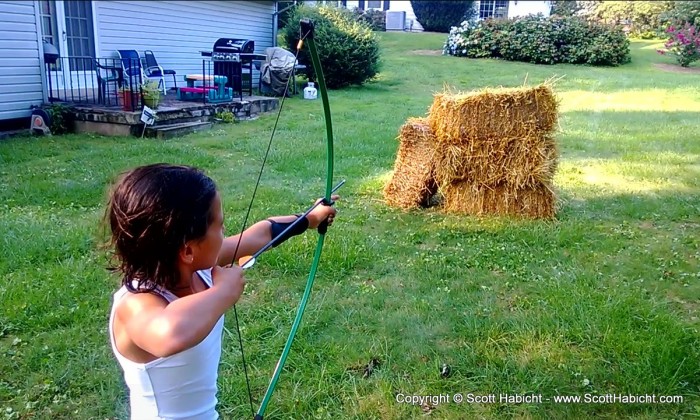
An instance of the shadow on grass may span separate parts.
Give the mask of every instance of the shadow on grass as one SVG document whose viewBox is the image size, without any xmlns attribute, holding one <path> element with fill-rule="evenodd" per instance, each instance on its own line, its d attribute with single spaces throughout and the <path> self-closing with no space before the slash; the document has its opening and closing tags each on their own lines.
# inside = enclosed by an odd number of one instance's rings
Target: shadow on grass
<svg viewBox="0 0 700 420">
<path fill-rule="evenodd" d="M 455 361 L 472 389 L 494 391 L 506 384 L 518 390 L 536 389 L 546 395 L 618 392 L 619 393 L 696 396 L 700 386 L 699 335 L 693 325 L 697 323 L 697 284 L 700 217 L 700 193 L 670 189 L 653 194 L 615 193 L 576 199 L 575 207 L 567 203 L 554 221 L 526 221 L 504 218 L 480 218 L 446 215 L 435 223 L 425 223 L 427 213 L 410 213 L 400 235 L 405 245 L 395 240 L 399 255 L 417 255 L 393 267 L 392 277 L 375 282 L 379 290 L 389 289 L 380 305 L 386 309 L 385 321 L 395 330 L 406 323 L 402 318 L 412 318 L 412 334 L 424 333 L 413 340 L 445 344 L 434 351 L 444 359 Z M 661 409 L 661 407 L 608 406 L 559 408 L 577 414 L 628 415 Z M 401 289 L 391 289 L 390 279 L 412 277 Z M 673 295 L 693 304 L 684 308 L 671 301 Z M 408 339 L 396 338 L 397 342 L 407 341 L 406 352 L 417 346 Z M 579 188 L 562 191 L 569 196 L 579 196 Z M 693 405 L 687 403 L 674 409 L 693 411 Z M 539 407 L 534 412 L 548 412 L 549 408 Z"/>
<path fill-rule="evenodd" d="M 565 164 L 572 159 L 614 159 L 608 163 L 622 167 L 628 164 L 660 165 L 667 166 L 663 171 L 668 176 L 685 178 L 688 174 L 678 165 L 686 165 L 690 172 L 697 172 L 700 161 L 700 145 L 697 141 L 697 123 L 700 112 L 637 110 L 639 111 L 620 111 L 612 110 L 598 111 L 577 110 L 560 113 L 560 125 L 561 131 L 555 134 L 560 146 L 560 163 Z"/>
</svg>

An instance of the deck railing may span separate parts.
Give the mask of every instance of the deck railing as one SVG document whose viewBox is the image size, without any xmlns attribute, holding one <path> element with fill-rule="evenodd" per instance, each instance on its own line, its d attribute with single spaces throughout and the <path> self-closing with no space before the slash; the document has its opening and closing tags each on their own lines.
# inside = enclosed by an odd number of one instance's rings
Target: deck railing
<svg viewBox="0 0 700 420">
<path fill-rule="evenodd" d="M 54 60 L 48 60 L 45 67 L 45 74 L 48 90 L 49 102 L 63 102 L 75 104 L 85 104 L 119 108 L 124 110 L 133 111 L 142 109 L 143 95 L 142 87 L 144 80 L 141 64 L 137 59 L 101 58 L 78 56 L 68 57 L 59 57 Z"/>
</svg>

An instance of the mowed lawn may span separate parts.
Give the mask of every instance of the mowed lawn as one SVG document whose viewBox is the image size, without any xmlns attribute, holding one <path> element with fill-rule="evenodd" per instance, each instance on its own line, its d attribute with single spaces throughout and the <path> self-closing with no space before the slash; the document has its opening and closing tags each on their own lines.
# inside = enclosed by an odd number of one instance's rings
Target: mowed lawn
<svg viewBox="0 0 700 420">
<path fill-rule="evenodd" d="M 442 418 L 688 418 L 700 415 L 700 365 L 698 305 L 700 290 L 700 72 L 672 72 L 658 67 L 673 60 L 657 54 L 654 42 L 632 42 L 632 63 L 621 67 L 546 66 L 440 56 L 444 34 L 381 34 L 383 69 L 377 80 L 364 86 L 330 93 L 336 139 L 335 180 L 346 179 L 335 225 L 329 231 L 311 301 L 268 411 L 268 418 L 350 418 L 365 419 Z M 232 234 L 240 229 L 275 117 L 267 114 L 256 121 L 217 126 L 212 131 L 167 141 L 76 135 L 13 139 L 0 142 L 0 379 L 0 416 L 10 419 L 98 419 L 127 417 L 127 392 L 109 346 L 106 321 L 118 279 L 108 273 L 102 219 L 107 187 L 122 170 L 141 164 L 162 161 L 200 166 L 216 180 L 224 198 L 227 231 Z M 409 117 L 425 115 L 435 93 L 446 85 L 461 90 L 540 83 L 553 77 L 561 104 L 559 143 L 561 155 L 555 182 L 560 207 L 555 221 L 526 221 L 445 214 L 438 209 L 404 212 L 389 208 L 382 202 L 382 189 L 393 169 L 399 128 Z M 247 275 L 248 285 L 238 308 L 253 396 L 259 404 L 286 337 L 307 278 L 316 236 L 311 232 L 265 254 Z M 325 143 L 322 102 L 287 99 L 253 210 L 253 219 L 300 212 L 324 192 Z M 233 315 L 228 314 L 220 375 L 219 410 L 224 418 L 251 418 Z M 555 403 L 553 396 L 604 396 L 608 394 L 682 396 L 682 403 Z M 421 406 L 402 403 L 404 397 L 448 394 L 451 402 Z M 499 403 L 499 395 L 542 395 L 542 403 Z M 495 403 L 453 403 L 456 393 L 495 398 Z M 443 364 L 450 366 L 450 375 L 440 375 Z"/>
</svg>

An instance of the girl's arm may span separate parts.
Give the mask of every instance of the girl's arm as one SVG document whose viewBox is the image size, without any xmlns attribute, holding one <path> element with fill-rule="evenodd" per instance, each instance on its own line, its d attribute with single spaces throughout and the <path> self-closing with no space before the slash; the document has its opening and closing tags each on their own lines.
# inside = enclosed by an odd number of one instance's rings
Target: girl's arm
<svg viewBox="0 0 700 420">
<path fill-rule="evenodd" d="M 241 234 L 232 236 L 225 238 L 218 259 L 218 265 L 223 266 L 237 262 L 240 257 L 252 255 L 272 240 L 272 224 L 269 220 L 279 223 L 289 223 L 294 222 L 298 217 L 294 215 L 288 216 L 277 216 L 256 223 L 244 231 L 237 254 L 236 251 Z M 330 225 L 332 223 L 336 213 L 336 209 L 330 206 L 323 205 L 319 205 L 307 215 L 309 229 L 316 229 L 327 217 Z M 339 197 L 333 196 L 333 201 L 337 201 Z"/>
<path fill-rule="evenodd" d="M 126 328 L 126 332 L 133 343 L 140 348 L 156 357 L 166 357 L 196 346 L 209 334 L 218 320 L 239 298 L 243 291 L 245 282 L 242 276 L 242 270 L 238 267 L 225 268 L 215 267 L 212 271 L 214 285 L 209 289 L 180 298 L 170 303 L 158 296 L 148 293 L 140 293 L 129 296 L 117 309 L 117 316 Z"/>
<path fill-rule="evenodd" d="M 225 238 L 219 254 L 218 263 L 221 267 L 232 263 L 236 264 L 240 257 L 253 254 L 269 242 L 272 238 L 272 225 L 270 221 L 266 220 L 255 223 L 243 232 L 244 233 Z M 291 223 L 298 217 L 293 216 L 280 216 L 269 218 L 279 223 Z M 239 243 L 239 237 L 243 236 Z M 235 252 L 238 245 L 238 253 Z"/>
</svg>

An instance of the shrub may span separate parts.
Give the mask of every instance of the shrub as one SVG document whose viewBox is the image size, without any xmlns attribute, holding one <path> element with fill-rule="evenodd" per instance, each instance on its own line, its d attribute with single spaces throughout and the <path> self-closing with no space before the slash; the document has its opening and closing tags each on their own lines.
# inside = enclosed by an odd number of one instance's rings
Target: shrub
<svg viewBox="0 0 700 420">
<path fill-rule="evenodd" d="M 587 47 L 586 52 L 586 64 L 597 66 L 616 66 L 630 62 L 629 47 L 629 41 L 622 31 L 600 30 L 597 36 L 593 38 Z"/>
<path fill-rule="evenodd" d="M 552 64 L 561 63 L 617 66 L 630 61 L 629 42 L 621 29 L 586 21 L 578 17 L 553 16 L 546 18 L 540 15 L 503 20 L 488 20 L 475 23 L 465 22 L 460 26 L 452 29 L 443 50 L 445 54 L 475 58 L 489 57 L 540 64 Z"/>
<path fill-rule="evenodd" d="M 664 44 L 665 49 L 657 51 L 662 54 L 670 53 L 675 55 L 677 61 L 681 66 L 686 67 L 696 61 L 700 60 L 700 32 L 696 26 L 687 23 L 681 27 L 670 26 L 667 31 L 669 37 L 668 41 Z"/>
<path fill-rule="evenodd" d="M 307 18 L 315 22 L 315 39 L 318 46 L 318 53 L 322 64 L 327 87 L 332 90 L 350 85 L 360 85 L 371 79 L 378 73 L 380 65 L 380 54 L 378 41 L 375 34 L 366 24 L 355 19 L 352 12 L 342 8 L 322 6 L 316 7 L 300 6 L 295 9 L 282 33 L 287 47 L 294 52 L 299 39 L 300 25 L 299 21 L 303 18 Z M 311 80 L 316 79 L 307 47 L 302 49 L 298 57 L 299 62 L 307 66 L 307 74 Z"/>
<path fill-rule="evenodd" d="M 498 20 L 490 19 L 476 23 L 473 21 L 464 21 L 460 27 L 453 27 L 443 50 L 443 54 L 448 54 L 473 58 L 485 58 L 490 57 L 501 58 L 501 47 L 504 42 L 502 38 L 506 37 L 510 33 L 509 28 L 510 22 L 505 20 Z"/>
<path fill-rule="evenodd" d="M 215 117 L 216 119 L 223 123 L 235 123 L 236 121 L 235 115 L 232 111 L 228 110 L 222 110 L 218 112 L 216 112 Z"/>
<path fill-rule="evenodd" d="M 419 1 L 411 0 L 411 6 L 417 20 L 426 31 L 448 33 L 451 27 L 458 25 L 460 22 L 472 20 L 476 14 L 475 1 Z"/>
<path fill-rule="evenodd" d="M 376 31 L 386 31 L 386 22 L 385 13 L 386 12 L 374 9 L 365 11 L 359 15 L 358 19 L 362 22 L 366 24 L 371 30 Z"/>
<path fill-rule="evenodd" d="M 508 31 L 508 37 L 500 38 L 501 42 L 501 54 L 504 59 L 512 61 L 521 61 L 539 64 L 551 64 L 562 61 L 559 56 L 560 52 L 557 46 L 558 37 L 560 32 L 556 26 L 552 24 L 553 20 L 547 20 L 540 16 L 530 18 L 520 19 L 505 23 Z"/>
<path fill-rule="evenodd" d="M 59 103 L 55 103 L 43 108 L 50 117 L 51 123 L 49 128 L 52 134 L 58 135 L 65 134 L 72 132 L 73 130 L 74 119 L 72 110 L 68 107 Z"/>
</svg>

